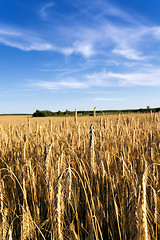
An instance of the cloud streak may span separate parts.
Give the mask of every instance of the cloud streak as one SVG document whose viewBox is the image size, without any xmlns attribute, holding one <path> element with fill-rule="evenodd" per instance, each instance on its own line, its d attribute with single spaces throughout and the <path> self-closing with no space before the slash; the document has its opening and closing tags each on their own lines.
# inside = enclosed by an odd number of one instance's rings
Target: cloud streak
<svg viewBox="0 0 160 240">
<path fill-rule="evenodd" d="M 83 89 L 88 88 L 88 84 L 85 82 L 78 81 L 74 79 L 66 79 L 62 81 L 33 81 L 35 82 L 31 81 L 31 83 L 29 85 L 33 87 L 39 87 L 43 89 L 51 90 L 68 89 Z"/>
<path fill-rule="evenodd" d="M 9 28 L 7 31 L 7 27 L 0 27 L 0 43 L 6 46 L 16 48 L 23 51 L 45 51 L 56 52 L 61 54 L 67 56 L 74 54 L 81 55 L 87 58 L 93 55 L 94 55 L 94 50 L 92 44 L 85 42 L 76 41 L 70 43 L 69 47 L 68 44 L 64 44 L 67 46 L 55 45 L 52 40 L 48 41 L 43 40 L 43 38 L 40 38 L 36 36 L 33 32 L 28 32 L 24 30 L 14 29 L 10 30 Z"/>
<path fill-rule="evenodd" d="M 137 22 L 136 17 L 135 19 L 120 9 L 102 0 L 90 5 L 90 1 L 75 5 L 79 9 L 78 13 L 81 17 L 85 14 L 87 19 L 85 24 L 82 22 L 78 21 L 76 16 L 68 16 L 69 20 L 65 22 L 56 19 L 56 25 L 51 21 L 47 27 L 47 30 L 39 28 L 30 30 L 26 29 L 15 28 L 8 26 L 0 26 L 0 43 L 10 47 L 14 47 L 23 51 L 47 51 L 60 53 L 65 56 L 76 55 L 80 55 L 87 59 L 95 57 L 99 58 L 108 55 L 114 59 L 118 57 L 128 60 L 141 62 L 146 61 L 150 58 L 157 58 L 157 56 L 153 50 L 153 43 L 160 43 L 160 26 L 156 26 L 152 25 L 148 26 L 145 24 Z M 55 6 L 54 2 L 49 2 L 40 9 L 40 13 L 41 18 L 46 18 L 49 9 Z M 108 18 L 108 16 L 115 16 L 124 20 L 125 18 L 125 24 L 117 21 L 113 21 L 112 18 Z M 85 5 L 85 10 L 81 8 Z M 90 19 L 88 17 L 87 13 L 89 13 Z M 40 33 L 42 29 L 43 35 Z"/>
<path fill-rule="evenodd" d="M 86 74 L 84 75 L 80 78 L 75 78 L 67 77 L 62 80 L 57 79 L 56 81 L 33 80 L 28 80 L 29 82 L 29 86 L 32 88 L 45 89 L 49 91 L 55 90 L 63 90 L 67 89 L 74 90 L 79 90 L 79 91 L 96 87 L 103 90 L 107 88 L 113 87 L 117 87 L 122 88 L 120 87 L 142 86 L 151 86 L 155 87 L 155 86 L 159 87 L 160 85 L 160 70 L 158 69 L 150 70 L 144 69 L 144 70 L 140 72 L 141 71 L 127 73 L 123 73 L 107 72 L 106 71 L 90 74 Z M 97 101 L 114 101 L 114 99 L 104 98 L 96 98 Z"/>
<path fill-rule="evenodd" d="M 93 100 L 99 101 L 103 101 L 112 102 L 116 101 L 115 102 L 119 101 L 123 101 L 126 99 L 124 98 L 111 98 L 101 97 L 97 97 Z"/>
<path fill-rule="evenodd" d="M 39 38 L 35 36 L 33 32 L 28 31 L 20 29 L 12 29 L 9 27 L 4 26 L 0 26 L 0 43 L 6 46 L 12 47 L 24 51 L 54 51 L 55 48 L 54 45 Z"/>
<path fill-rule="evenodd" d="M 55 4 L 54 2 L 50 2 L 42 6 L 39 12 L 39 14 L 41 18 L 41 19 L 45 20 L 47 18 L 48 14 L 48 10 L 56 5 Z"/>
<path fill-rule="evenodd" d="M 99 86 L 117 86 L 122 87 L 127 86 L 160 86 L 160 71 L 157 67 L 157 69 L 143 69 L 143 71 L 132 72 L 128 73 L 123 73 L 107 72 L 103 72 L 91 74 L 87 76 L 88 81 L 96 82 L 98 86 L 98 82 L 99 84 Z"/>
</svg>

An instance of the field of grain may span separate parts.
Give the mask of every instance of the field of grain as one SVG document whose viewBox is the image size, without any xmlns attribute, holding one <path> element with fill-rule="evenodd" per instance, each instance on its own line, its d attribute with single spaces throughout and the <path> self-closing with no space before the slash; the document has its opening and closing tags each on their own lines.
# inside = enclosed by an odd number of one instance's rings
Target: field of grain
<svg viewBox="0 0 160 240">
<path fill-rule="evenodd" d="M 34 118 L 30 116 L 0 117 L 0 239 L 17 240 L 39 240 L 43 239 L 50 240 L 126 240 L 137 240 L 160 239 L 160 231 L 159 227 L 160 221 L 160 207 L 159 203 L 160 193 L 160 114 L 135 114 L 97 117 L 56 118 Z"/>
</svg>

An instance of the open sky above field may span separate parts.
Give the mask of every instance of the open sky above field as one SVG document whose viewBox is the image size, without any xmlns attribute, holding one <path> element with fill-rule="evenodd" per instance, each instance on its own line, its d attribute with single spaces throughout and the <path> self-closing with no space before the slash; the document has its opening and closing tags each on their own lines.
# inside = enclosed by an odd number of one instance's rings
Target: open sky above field
<svg viewBox="0 0 160 240">
<path fill-rule="evenodd" d="M 56 111 L 61 110 L 92 110 L 95 106 L 99 109 L 113 109 L 142 108 L 147 106 L 156 107 L 160 107 L 160 17 L 159 13 L 160 7 L 160 1 L 156 0 L 152 1 L 148 0 L 109 0 L 56 0 L 52 1 L 36 0 L 0 0 L 0 84 L 0 113 L 33 113 L 36 109 Z"/>
</svg>

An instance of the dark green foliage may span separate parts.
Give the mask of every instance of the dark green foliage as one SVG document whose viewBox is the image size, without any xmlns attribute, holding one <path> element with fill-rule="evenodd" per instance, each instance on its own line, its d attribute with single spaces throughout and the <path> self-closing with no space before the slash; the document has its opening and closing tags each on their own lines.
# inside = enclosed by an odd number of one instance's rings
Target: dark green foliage
<svg viewBox="0 0 160 240">
<path fill-rule="evenodd" d="M 35 117 L 43 117 L 52 116 L 56 116 L 56 114 L 52 112 L 47 110 L 43 111 L 36 110 L 35 114 L 34 112 L 32 116 Z"/>
<path fill-rule="evenodd" d="M 74 112 L 72 111 L 66 110 L 63 114 L 67 116 L 67 115 L 70 116 L 74 116 Z"/>
<path fill-rule="evenodd" d="M 153 112 L 159 112 L 160 110 L 160 108 L 149 108 L 147 105 L 147 108 L 134 109 L 118 110 L 102 110 L 96 111 L 96 115 L 100 115 L 98 116 L 105 115 L 112 115 L 121 113 L 125 114 L 132 113 L 148 113 L 152 111 Z M 39 111 L 41 110 L 36 110 L 36 112 L 31 116 L 36 117 L 41 117 L 56 116 L 69 117 L 67 116 L 73 117 L 75 113 L 76 112 L 72 111 L 66 110 L 65 112 L 61 112 L 60 109 L 58 112 L 54 112 L 47 110 Z M 77 111 L 77 114 L 80 116 L 93 116 L 93 111 Z"/>
</svg>

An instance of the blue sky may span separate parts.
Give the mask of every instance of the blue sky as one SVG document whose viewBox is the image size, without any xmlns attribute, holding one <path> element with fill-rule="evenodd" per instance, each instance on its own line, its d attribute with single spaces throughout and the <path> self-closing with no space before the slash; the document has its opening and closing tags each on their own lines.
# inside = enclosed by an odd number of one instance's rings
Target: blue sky
<svg viewBox="0 0 160 240">
<path fill-rule="evenodd" d="M 160 18 L 159 16 L 160 4 L 159 0 L 150 1 L 138 0 L 131 1 L 125 0 L 82 0 L 58 0 L 52 1 L 32 0 L 0 0 L 0 84 L 0 113 L 33 113 L 36 109 L 57 111 L 72 110 L 76 108 L 79 110 L 91 110 L 96 106 L 98 110 L 109 109 L 143 108 L 147 106 L 154 107 L 160 107 Z"/>
</svg>

